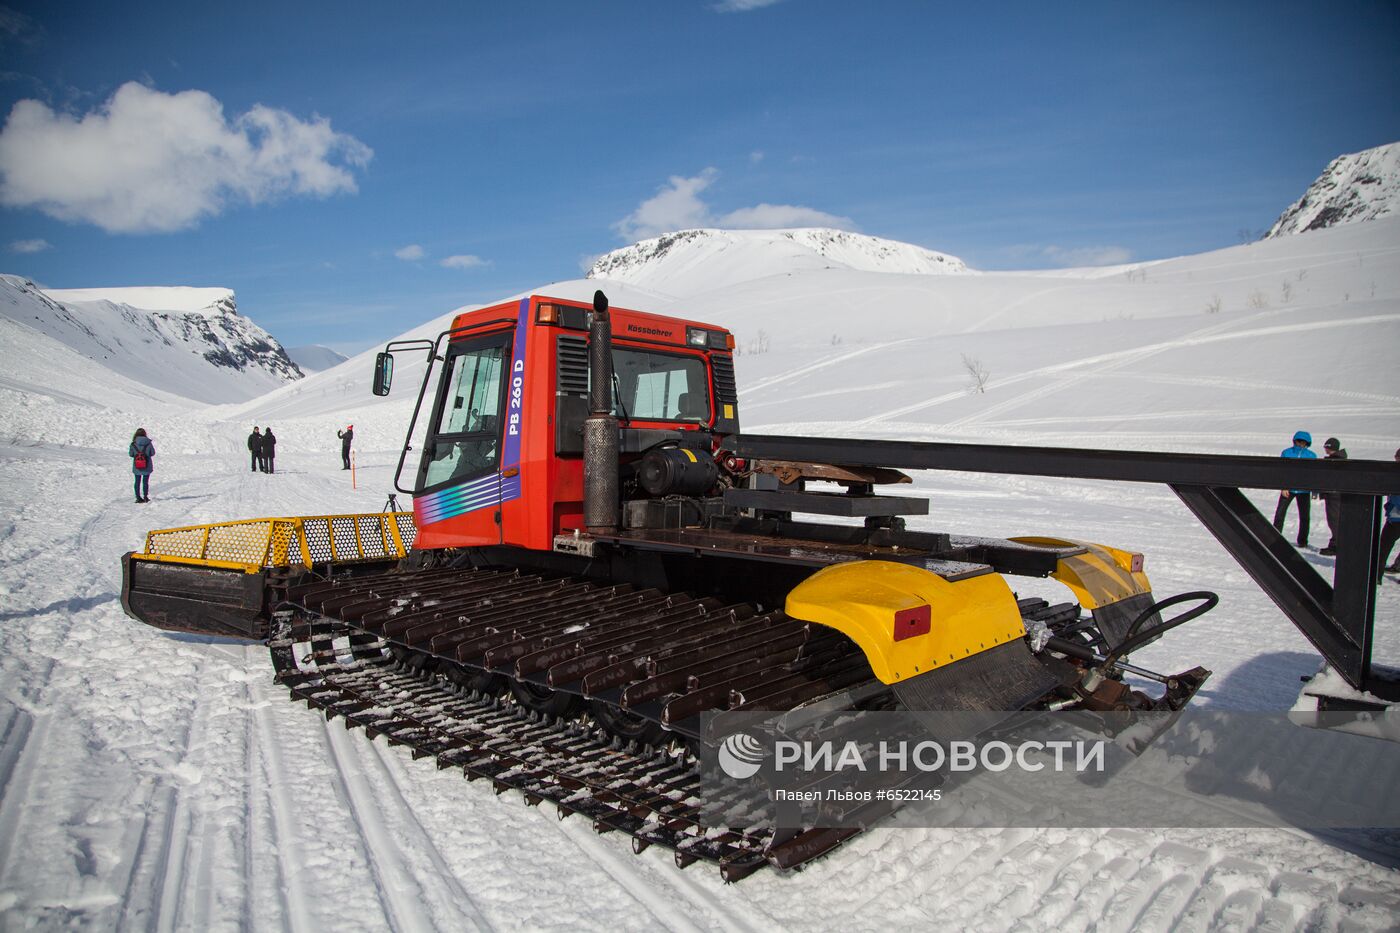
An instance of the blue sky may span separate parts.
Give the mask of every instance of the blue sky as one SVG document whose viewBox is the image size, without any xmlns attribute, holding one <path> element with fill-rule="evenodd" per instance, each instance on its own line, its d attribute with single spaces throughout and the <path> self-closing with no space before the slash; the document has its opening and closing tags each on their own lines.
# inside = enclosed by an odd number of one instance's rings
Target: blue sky
<svg viewBox="0 0 1400 933">
<path fill-rule="evenodd" d="M 698 225 L 837 225 L 954 254 L 985 270 L 1163 258 L 1227 246 L 1271 223 L 1334 156 L 1400 140 L 1400 3 L 963 4 L 736 0 L 395 4 L 347 1 L 291 4 L 60 3 L 0 6 L 0 269 L 55 287 L 187 284 L 233 287 L 242 310 L 288 345 L 319 343 L 356 351 L 452 308 L 579 276 L 588 258 L 664 229 Z"/>
</svg>

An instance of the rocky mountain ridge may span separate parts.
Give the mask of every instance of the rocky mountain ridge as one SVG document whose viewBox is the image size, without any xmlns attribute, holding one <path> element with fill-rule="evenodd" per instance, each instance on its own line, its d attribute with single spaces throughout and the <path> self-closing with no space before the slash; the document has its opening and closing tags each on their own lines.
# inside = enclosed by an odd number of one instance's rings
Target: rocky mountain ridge
<svg viewBox="0 0 1400 933">
<path fill-rule="evenodd" d="M 177 294 L 162 296 L 163 289 L 118 289 L 44 290 L 26 278 L 0 275 L 0 320 L 7 326 L 28 328 L 142 384 L 204 402 L 215 403 L 243 401 L 304 376 L 274 336 L 238 312 L 235 295 L 228 289 L 168 290 Z M 140 297 L 144 302 L 175 309 L 153 310 L 105 297 L 124 298 Z M 191 302 L 208 302 L 189 309 Z"/>
<path fill-rule="evenodd" d="M 1301 198 L 1284 211 L 1265 235 L 1266 239 L 1400 214 L 1400 142 L 1337 157 L 1310 186 Z"/>
</svg>

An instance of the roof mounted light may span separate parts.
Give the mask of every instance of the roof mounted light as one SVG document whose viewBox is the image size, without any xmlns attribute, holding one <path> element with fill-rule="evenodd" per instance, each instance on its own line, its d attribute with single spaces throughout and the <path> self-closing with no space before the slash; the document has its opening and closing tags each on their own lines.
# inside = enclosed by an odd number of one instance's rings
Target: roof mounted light
<svg viewBox="0 0 1400 933">
<path fill-rule="evenodd" d="M 734 346 L 734 339 L 732 334 L 719 330 L 713 330 L 697 327 L 686 327 L 686 344 L 694 347 L 723 350 L 732 350 Z"/>
</svg>

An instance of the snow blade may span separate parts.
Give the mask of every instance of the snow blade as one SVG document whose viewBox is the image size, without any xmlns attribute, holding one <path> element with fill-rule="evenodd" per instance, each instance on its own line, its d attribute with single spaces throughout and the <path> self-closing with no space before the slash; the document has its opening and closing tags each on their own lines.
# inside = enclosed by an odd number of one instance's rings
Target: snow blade
<svg viewBox="0 0 1400 933">
<path fill-rule="evenodd" d="M 151 626 L 169 631 L 259 641 L 267 638 L 266 571 L 251 574 L 236 570 L 133 559 L 133 552 L 122 557 L 123 574 L 122 605 L 128 615 Z"/>
</svg>

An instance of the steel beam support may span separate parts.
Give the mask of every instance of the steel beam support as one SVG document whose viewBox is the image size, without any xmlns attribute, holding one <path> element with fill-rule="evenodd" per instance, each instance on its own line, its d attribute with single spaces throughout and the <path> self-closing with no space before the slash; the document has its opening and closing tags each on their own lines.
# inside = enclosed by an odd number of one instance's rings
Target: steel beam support
<svg viewBox="0 0 1400 933">
<path fill-rule="evenodd" d="M 792 460 L 854 466 L 877 466 L 901 469 L 931 469 L 1104 480 L 1247 488 L 1292 489 L 1376 495 L 1385 495 L 1400 490 L 1400 465 L 1372 460 L 1302 460 L 1277 457 L 1211 455 L 1091 449 L 1073 449 L 951 443 L 747 435 L 737 435 L 724 440 L 724 447 L 738 456 L 751 459 Z"/>
<path fill-rule="evenodd" d="M 1336 617 L 1334 591 L 1311 564 L 1284 540 L 1268 521 L 1238 489 L 1204 487 L 1172 484 L 1172 489 L 1324 657 L 1351 685 L 1360 688 L 1369 669 L 1370 619 L 1341 621 Z"/>
</svg>

